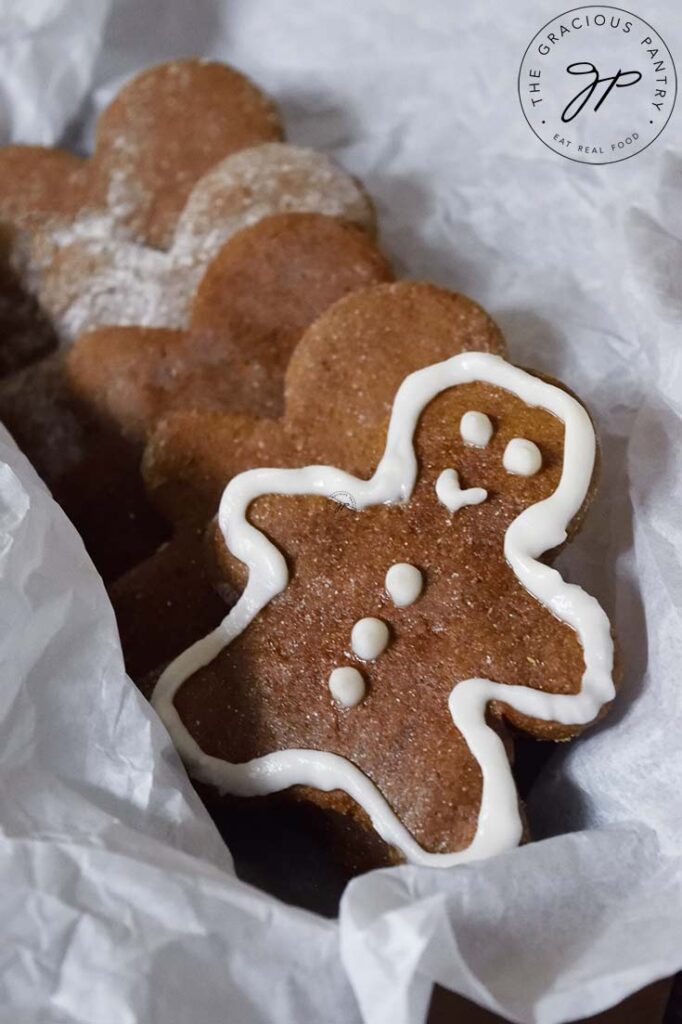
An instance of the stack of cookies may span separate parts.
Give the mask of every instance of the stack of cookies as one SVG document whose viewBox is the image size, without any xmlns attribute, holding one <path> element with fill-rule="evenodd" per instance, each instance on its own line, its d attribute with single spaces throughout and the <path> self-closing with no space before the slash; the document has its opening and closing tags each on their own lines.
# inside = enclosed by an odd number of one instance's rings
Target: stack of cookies
<svg viewBox="0 0 682 1024">
<path fill-rule="evenodd" d="M 504 340 L 491 318 L 469 299 L 423 282 L 397 281 L 376 242 L 373 205 L 361 185 L 321 153 L 287 144 L 275 106 L 248 79 L 224 65 L 178 60 L 146 71 L 126 86 L 99 120 L 94 154 L 88 159 L 41 147 L 13 146 L 0 150 L 1 299 L 0 416 L 79 530 L 111 593 L 129 674 L 155 704 L 193 777 L 234 845 L 267 822 L 325 821 L 331 854 L 351 872 L 403 860 L 442 868 L 501 852 L 528 837 L 511 770 L 515 733 L 565 741 L 600 715 L 614 697 L 612 630 L 598 603 L 548 565 L 581 524 L 595 488 L 596 442 L 588 413 L 562 385 L 507 363 Z"/>
</svg>

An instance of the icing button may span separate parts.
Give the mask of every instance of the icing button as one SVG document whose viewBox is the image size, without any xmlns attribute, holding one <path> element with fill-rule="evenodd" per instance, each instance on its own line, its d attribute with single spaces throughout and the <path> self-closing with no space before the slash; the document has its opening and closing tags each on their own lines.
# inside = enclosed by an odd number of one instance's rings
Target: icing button
<svg viewBox="0 0 682 1024">
<path fill-rule="evenodd" d="M 421 571 L 413 565 L 408 563 L 396 563 L 390 567 L 386 574 L 385 583 L 386 590 L 394 604 L 398 607 L 405 607 L 414 603 L 420 597 L 423 587 L 423 577 Z"/>
<path fill-rule="evenodd" d="M 371 617 L 366 617 L 356 622 L 351 633 L 351 644 L 353 652 L 362 660 L 369 661 L 376 659 L 387 647 L 389 640 L 389 629 L 382 620 Z"/>
<path fill-rule="evenodd" d="M 356 668 L 349 666 L 335 668 L 330 674 L 328 683 L 331 694 L 335 701 L 345 707 L 354 707 L 364 698 L 366 690 L 364 678 Z"/>
</svg>

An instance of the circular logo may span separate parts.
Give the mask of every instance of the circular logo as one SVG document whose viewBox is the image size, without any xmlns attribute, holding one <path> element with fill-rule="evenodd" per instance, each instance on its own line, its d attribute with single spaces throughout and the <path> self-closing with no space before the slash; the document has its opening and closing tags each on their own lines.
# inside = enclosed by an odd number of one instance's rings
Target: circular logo
<svg viewBox="0 0 682 1024">
<path fill-rule="evenodd" d="M 644 20 L 620 8 L 597 4 L 570 10 L 548 22 L 533 38 L 522 59 L 518 80 L 519 97 L 526 120 L 537 137 L 553 151 L 571 160 L 592 164 L 614 163 L 632 157 L 649 146 L 661 132 L 671 116 L 677 93 L 676 71 L 671 54 L 661 36 Z"/>
<path fill-rule="evenodd" d="M 353 511 L 357 511 L 357 504 L 355 498 L 351 493 L 344 491 L 338 491 L 330 494 L 329 498 L 337 504 L 339 510 L 342 508 Z"/>
</svg>

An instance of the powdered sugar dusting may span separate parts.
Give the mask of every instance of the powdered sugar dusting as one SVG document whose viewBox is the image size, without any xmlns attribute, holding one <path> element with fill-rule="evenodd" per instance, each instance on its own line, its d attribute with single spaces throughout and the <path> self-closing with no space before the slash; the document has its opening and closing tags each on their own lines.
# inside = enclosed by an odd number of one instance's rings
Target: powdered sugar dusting
<svg viewBox="0 0 682 1024">
<path fill-rule="evenodd" d="M 189 263 L 199 260 L 207 263 L 231 235 L 268 215 L 292 212 L 313 212 L 340 217 L 371 230 L 374 223 L 373 210 L 369 199 L 354 179 L 322 153 L 281 143 L 270 143 L 242 151 L 221 162 L 197 183 L 178 222 L 174 249 L 180 258 Z"/>
<path fill-rule="evenodd" d="M 107 208 L 113 221 L 118 225 L 125 225 L 134 216 L 147 209 L 151 198 L 148 191 L 135 176 L 134 142 L 125 135 L 121 135 L 116 140 L 114 145 L 117 161 L 110 169 L 107 191 Z"/>
<path fill-rule="evenodd" d="M 41 300 L 64 340 L 72 340 L 87 330 L 104 325 L 131 325 L 165 327 L 181 327 L 186 325 L 189 301 L 193 289 L 188 292 L 188 280 L 169 254 L 120 239 L 89 240 L 75 242 L 59 252 L 48 273 L 43 277 Z M 194 280 L 198 277 L 197 268 L 192 268 Z"/>
<path fill-rule="evenodd" d="M 196 184 L 179 219 L 173 243 L 168 252 L 137 243 L 125 221 L 132 208 L 137 209 L 142 198 L 134 193 L 124 169 L 110 177 L 107 209 L 85 212 L 70 223 L 54 223 L 33 235 L 17 254 L 17 262 L 25 287 L 36 296 L 53 321 L 61 340 L 67 344 L 84 331 L 107 325 L 132 325 L 178 328 L 187 327 L 192 297 L 209 262 L 235 233 L 270 215 L 288 212 L 316 212 L 345 219 L 369 229 L 373 228 L 373 211 L 369 199 L 354 179 L 321 153 L 284 144 L 269 143 L 241 151 L 220 162 Z"/>
</svg>

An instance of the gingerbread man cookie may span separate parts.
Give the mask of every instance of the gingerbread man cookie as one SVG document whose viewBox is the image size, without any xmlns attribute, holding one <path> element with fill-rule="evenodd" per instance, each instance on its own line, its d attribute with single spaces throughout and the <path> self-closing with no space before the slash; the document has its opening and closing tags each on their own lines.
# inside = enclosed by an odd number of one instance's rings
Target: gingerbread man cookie
<svg viewBox="0 0 682 1024">
<path fill-rule="evenodd" d="M 240 74 L 223 65 L 179 60 L 149 70 L 131 81 L 103 114 L 98 125 L 96 151 L 89 161 L 34 147 L 8 147 L 0 152 L 0 220 L 14 231 L 12 260 L 25 289 L 35 296 L 64 342 L 103 324 L 185 327 L 192 297 L 205 268 L 227 239 L 244 227 L 274 213 L 316 211 L 374 228 L 373 208 L 362 188 L 323 154 L 280 143 L 281 128 L 272 103 Z"/>
<path fill-rule="evenodd" d="M 226 608 L 215 601 L 213 556 L 200 539 L 209 520 L 216 513 L 221 493 L 230 477 L 246 468 L 259 465 L 299 465 L 303 462 L 336 462 L 351 458 L 354 472 L 368 473 L 377 454 L 376 438 L 402 378 L 419 367 L 456 352 L 474 348 L 497 353 L 505 352 L 500 332 L 488 315 L 470 299 L 427 284 L 400 282 L 360 290 L 331 306 L 305 333 L 295 349 L 286 373 L 286 414 L 275 421 L 241 413 L 178 413 L 166 418 L 155 431 L 144 455 L 144 476 L 152 501 L 173 527 L 174 538 L 148 560 L 122 577 L 109 591 L 117 615 L 128 672 L 145 687 L 145 674 L 160 666 L 222 619 Z M 219 592 L 229 601 L 234 600 L 235 588 L 218 579 Z"/>
<path fill-rule="evenodd" d="M 178 60 L 152 67 L 129 81 L 98 121 L 94 156 L 87 160 L 61 150 L 37 146 L 13 145 L 0 149 L 0 218 L 5 222 L 30 231 L 49 225 L 80 225 L 86 231 L 87 218 L 101 217 L 109 229 L 159 248 L 168 247 L 178 217 L 196 181 L 225 156 L 260 143 L 279 140 L 283 132 L 274 104 L 245 77 L 226 65 L 196 60 Z"/>
<path fill-rule="evenodd" d="M 240 73 L 222 65 L 190 60 L 174 62 L 147 70 L 126 86 L 98 122 L 96 152 L 89 161 L 59 149 L 16 144 L 0 149 L 0 223 L 2 234 L 0 286 L 0 315 L 3 327 L 0 354 L 0 373 L 16 370 L 50 352 L 58 344 L 55 332 L 68 339 L 72 336 L 60 319 L 53 274 L 67 286 L 64 276 L 50 258 L 71 240 L 84 236 L 99 237 L 112 247 L 128 238 L 153 247 L 169 245 L 176 221 L 196 181 L 222 159 L 242 149 L 281 139 L 281 128 L 274 105 Z M 67 287 L 78 289 L 82 302 L 93 304 L 97 299 L 88 297 L 87 275 L 80 274 Z M 123 313 L 126 306 L 120 293 L 117 305 Z M 191 122 L 191 133 L 181 128 Z"/>
<path fill-rule="evenodd" d="M 135 327 L 103 328 L 85 335 L 73 346 L 67 358 L 67 372 L 74 392 L 97 413 L 117 423 L 125 435 L 137 441 L 144 441 L 161 418 L 179 410 L 240 412 L 262 417 L 277 417 L 283 410 L 283 380 L 288 361 L 303 331 L 327 308 L 349 292 L 393 278 L 389 263 L 364 231 L 352 225 L 323 215 L 311 213 L 271 216 L 232 237 L 209 266 L 194 297 L 187 331 Z"/>
<path fill-rule="evenodd" d="M 281 143 L 272 143 L 245 150 L 225 159 L 197 182 L 180 216 L 170 248 L 165 252 L 127 239 L 103 237 L 100 224 L 77 225 L 73 230 L 38 234 L 33 243 L 30 262 L 43 268 L 33 275 L 41 302 L 63 338 L 69 339 L 103 324 L 185 327 L 193 293 L 208 263 L 233 234 L 267 216 L 283 212 L 318 212 L 345 219 L 372 232 L 374 225 L 373 209 L 365 193 L 356 182 L 322 153 Z"/>
<path fill-rule="evenodd" d="M 502 721 L 539 736 L 568 738 L 595 719 L 614 697 L 613 646 L 608 619 L 594 598 L 564 580 L 548 563 L 549 555 L 572 536 L 592 495 L 596 450 L 594 430 L 584 407 L 564 389 L 518 368 L 491 352 L 461 352 L 408 374 L 396 390 L 387 420 L 347 431 L 342 464 L 294 464 L 293 449 L 310 443 L 289 423 L 289 459 L 238 474 L 227 485 L 220 501 L 221 573 L 227 584 L 244 590 L 221 625 L 180 654 L 161 675 L 152 698 L 195 779 L 237 796 L 254 797 L 284 790 L 371 823 L 398 858 L 443 867 L 494 854 L 519 843 L 522 827 Z M 353 387 L 363 376 L 342 362 L 342 341 L 332 327 L 339 306 L 361 303 L 368 291 L 343 301 L 313 326 L 319 347 L 317 364 L 291 366 L 286 400 L 293 413 L 319 403 L 327 382 L 327 419 L 317 423 L 321 450 L 328 450 L 326 434 L 358 406 Z M 403 333 L 417 345 L 419 335 L 406 320 Z M 377 378 L 365 367 L 368 389 Z"/>
<path fill-rule="evenodd" d="M 353 290 L 392 277 L 388 263 L 368 236 L 356 227 L 319 214 L 291 214 L 265 219 L 233 236 L 210 265 L 197 290 L 187 331 L 137 328 L 101 329 L 83 337 L 65 355 L 62 351 L 0 384 L 0 415 L 82 533 L 98 569 L 110 580 L 153 550 L 167 534 L 163 524 L 146 502 L 138 469 L 144 440 L 160 416 L 176 409 L 251 411 L 274 416 L 281 406 L 284 372 L 293 346 L 309 323 L 335 300 Z"/>
</svg>

